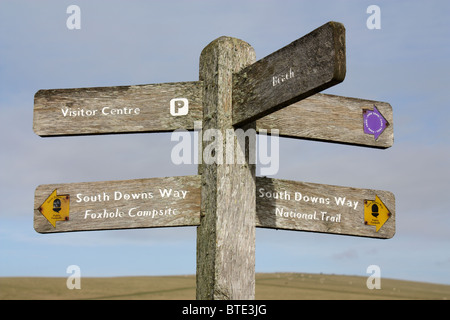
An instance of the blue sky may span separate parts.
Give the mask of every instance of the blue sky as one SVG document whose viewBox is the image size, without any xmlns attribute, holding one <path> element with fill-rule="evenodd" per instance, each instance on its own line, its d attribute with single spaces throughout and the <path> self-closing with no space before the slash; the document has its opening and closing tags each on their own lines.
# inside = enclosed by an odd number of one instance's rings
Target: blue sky
<svg viewBox="0 0 450 320">
<path fill-rule="evenodd" d="M 392 191 L 396 197 L 396 235 L 390 240 L 370 239 L 300 232 L 256 229 L 256 272 L 318 272 L 367 276 L 367 266 L 380 265 L 382 277 L 450 284 L 450 215 L 447 207 L 450 173 L 448 166 L 450 113 L 448 109 L 450 74 L 450 29 L 448 21 L 449 1 L 439 1 L 232 1 L 46 1 L 0 0 L 0 201 L 0 276 L 67 276 L 66 267 L 73 264 L 80 266 L 82 276 L 108 276 L 195 274 L 196 228 L 180 228 L 87 232 L 40 235 L 33 230 L 34 189 L 40 184 L 146 178 L 196 174 L 196 166 L 176 166 L 170 162 L 171 147 L 170 134 L 148 134 L 51 138 L 39 138 L 32 130 L 34 94 L 40 89 L 127 85 L 198 80 L 198 64 L 200 52 L 211 41 L 224 35 L 243 39 L 254 47 L 258 60 L 331 20 L 342 22 L 346 26 L 347 72 L 344 82 L 325 91 L 332 94 L 390 102 L 394 111 L 394 146 L 386 151 L 308 141 L 280 139 L 280 171 L 273 177 L 309 182 Z M 66 27 L 67 7 L 76 3 L 81 9 L 81 30 L 70 30 Z M 374 3 L 381 8 L 381 30 L 368 30 L 366 8 Z"/>
</svg>

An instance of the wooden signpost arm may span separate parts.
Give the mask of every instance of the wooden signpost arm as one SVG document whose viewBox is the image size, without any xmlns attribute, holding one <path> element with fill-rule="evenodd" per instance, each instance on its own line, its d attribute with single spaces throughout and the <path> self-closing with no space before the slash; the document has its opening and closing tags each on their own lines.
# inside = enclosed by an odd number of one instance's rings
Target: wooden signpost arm
<svg viewBox="0 0 450 320">
<path fill-rule="evenodd" d="M 105 87 L 39 90 L 34 96 L 34 111 L 33 128 L 36 134 L 44 137 L 55 136 L 88 135 L 157 132 L 170 132 L 178 129 L 193 130 L 194 122 L 200 119 L 202 115 L 201 94 L 202 83 L 198 81 L 184 82 L 138 85 Z M 182 116 L 174 116 L 170 114 L 170 102 L 178 98 L 184 98 L 188 103 L 189 112 Z"/>
<path fill-rule="evenodd" d="M 390 191 L 366 189 L 310 183 L 262 177 L 256 177 L 256 227 L 286 230 L 297 230 L 322 233 L 388 239 L 393 237 L 395 233 L 395 196 Z M 367 201 L 375 200 L 378 196 L 387 210 L 387 219 L 381 223 L 378 231 L 376 227 L 365 224 L 365 209 Z"/>
<path fill-rule="evenodd" d="M 391 147 L 394 141 L 393 118 L 393 110 L 391 105 L 386 102 L 376 101 L 318 93 L 305 99 L 304 99 L 266 116 L 256 121 L 257 131 L 263 129 L 269 132 L 273 129 L 279 130 L 279 136 L 284 137 L 360 146 L 383 149 Z M 365 110 L 373 110 L 375 105 L 387 122 L 386 127 L 376 140 L 373 135 L 363 133 L 364 119 L 363 115 Z"/>
<path fill-rule="evenodd" d="M 201 222 L 197 232 L 197 299 L 254 299 L 255 287 L 255 165 L 247 162 L 243 164 L 220 164 L 220 154 L 208 155 L 218 160 L 211 164 L 203 163 L 202 174 L 202 191 Z M 226 144 L 227 131 L 234 130 L 232 123 L 232 75 L 255 60 L 254 49 L 248 44 L 240 40 L 222 36 L 208 45 L 202 52 L 200 59 L 200 79 L 203 83 L 203 131 L 206 136 L 209 129 L 222 133 L 214 138 L 223 146 L 223 150 L 233 150 L 235 155 L 242 150 L 236 142 L 231 146 Z"/>
<path fill-rule="evenodd" d="M 310 33 L 253 64 L 235 75 L 233 79 L 233 125 L 240 126 L 251 122 L 337 84 L 344 80 L 346 71 L 345 36 L 345 27 L 339 22 L 328 22 Z"/>
</svg>

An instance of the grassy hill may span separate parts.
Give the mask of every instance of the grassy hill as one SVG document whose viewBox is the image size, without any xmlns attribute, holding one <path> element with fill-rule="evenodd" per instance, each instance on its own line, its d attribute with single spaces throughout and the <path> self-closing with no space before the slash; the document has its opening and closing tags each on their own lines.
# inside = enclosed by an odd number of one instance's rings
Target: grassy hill
<svg viewBox="0 0 450 320">
<path fill-rule="evenodd" d="M 369 290 L 366 286 L 367 277 L 295 273 L 256 274 L 256 299 L 267 300 L 336 299 L 437 299 L 450 299 L 450 285 L 444 285 L 388 279 L 381 278 L 381 289 Z M 81 278 L 81 290 L 69 290 L 66 286 L 66 278 L 13 277 L 9 278 L 0 278 L 0 299 L 125 299 L 195 299 L 195 275 L 186 276 L 132 277 L 97 278 Z"/>
</svg>

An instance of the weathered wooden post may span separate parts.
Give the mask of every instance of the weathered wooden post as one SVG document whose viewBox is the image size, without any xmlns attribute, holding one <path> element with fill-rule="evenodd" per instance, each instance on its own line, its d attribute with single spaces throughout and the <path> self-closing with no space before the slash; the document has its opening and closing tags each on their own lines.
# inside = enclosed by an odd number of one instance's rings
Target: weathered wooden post
<svg viewBox="0 0 450 320">
<path fill-rule="evenodd" d="M 203 83 L 203 127 L 204 137 L 208 139 L 208 131 L 215 133 L 215 146 L 223 146 L 213 150 L 223 150 L 225 154 L 209 154 L 202 156 L 213 160 L 200 164 L 202 175 L 202 191 L 201 222 L 197 232 L 197 299 L 254 299 L 255 289 L 255 173 L 255 164 L 249 164 L 249 157 L 247 153 L 245 164 L 238 164 L 234 160 L 230 165 L 226 160 L 227 156 L 236 155 L 243 150 L 249 151 L 249 145 L 255 145 L 253 140 L 241 146 L 233 133 L 233 146 L 227 138 L 234 129 L 232 123 L 232 75 L 256 60 L 253 48 L 244 41 L 228 37 L 222 37 L 213 41 L 202 51 L 200 59 L 200 79 Z M 244 130 L 255 133 L 255 122 Z M 256 139 L 256 134 L 250 134 L 247 139 Z"/>
</svg>

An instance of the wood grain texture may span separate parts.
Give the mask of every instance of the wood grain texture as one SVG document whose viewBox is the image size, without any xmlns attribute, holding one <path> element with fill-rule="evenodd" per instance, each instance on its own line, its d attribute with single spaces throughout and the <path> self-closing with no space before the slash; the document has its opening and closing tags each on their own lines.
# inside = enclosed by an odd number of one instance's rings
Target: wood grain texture
<svg viewBox="0 0 450 320">
<path fill-rule="evenodd" d="M 385 149 L 392 146 L 394 141 L 393 122 L 393 111 L 390 103 L 317 93 L 316 94 L 257 120 L 257 130 L 265 129 L 269 132 L 273 129 L 279 129 L 279 136 L 345 144 Z M 374 136 L 364 133 L 363 126 L 363 109 L 373 110 L 375 105 L 388 122 L 388 125 L 382 134 L 375 140 Z"/>
<path fill-rule="evenodd" d="M 247 160 L 244 164 L 203 163 L 202 174 L 202 213 L 201 224 L 198 228 L 197 237 L 197 299 L 254 299 L 255 289 L 255 165 L 249 165 Z M 213 41 L 202 51 L 200 59 L 200 80 L 204 83 L 203 110 L 203 130 L 215 129 L 221 133 L 222 138 L 217 137 L 225 148 L 233 150 L 235 155 L 249 147 L 238 145 L 234 139 L 232 146 L 227 145 L 225 130 L 233 129 L 231 116 L 232 108 L 232 74 L 255 61 L 255 53 L 251 46 L 240 40 L 227 37 L 222 37 Z M 203 153 L 206 147 L 203 143 Z M 216 157 L 218 152 L 223 150 L 216 150 Z"/>
<path fill-rule="evenodd" d="M 34 113 L 33 130 L 40 136 L 56 136 L 151 132 L 165 132 L 179 129 L 194 130 L 194 121 L 202 119 L 202 82 L 180 82 L 174 83 L 88 88 L 40 90 L 35 94 L 34 103 Z M 189 103 L 189 114 L 181 116 L 171 116 L 170 111 L 170 101 L 176 98 L 187 98 Z"/>
<path fill-rule="evenodd" d="M 197 226 L 200 222 L 200 204 L 201 200 L 200 181 L 200 176 L 184 176 L 180 177 L 155 178 L 117 181 L 59 184 L 42 185 L 38 186 L 35 192 L 34 209 L 34 229 L 40 233 L 49 233 L 79 231 L 106 230 L 120 229 L 162 227 L 189 226 Z M 58 195 L 70 195 L 70 209 L 68 221 L 57 221 L 55 229 L 38 209 L 56 188 Z M 175 191 L 185 191 L 187 195 L 183 198 L 175 197 Z M 161 190 L 172 190 L 171 196 L 161 197 Z"/>
<path fill-rule="evenodd" d="M 335 22 L 329 22 L 310 33 L 242 70 L 233 76 L 233 125 L 238 126 L 257 120 L 264 116 L 339 83 L 344 80 L 346 71 L 345 38 L 345 29 L 342 24 Z"/>
<path fill-rule="evenodd" d="M 256 182 L 256 227 L 304 231 L 387 239 L 393 237 L 395 233 L 395 197 L 391 192 L 378 190 L 364 189 L 300 182 L 285 180 L 257 177 Z M 380 198 L 392 214 L 385 224 L 376 233 L 375 226 L 364 225 L 364 200 L 375 200 L 376 195 Z M 341 204 L 342 198 L 346 199 Z"/>
</svg>

